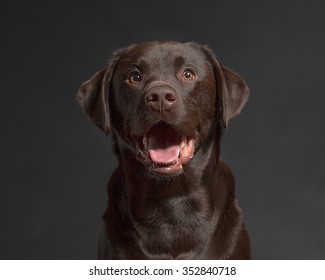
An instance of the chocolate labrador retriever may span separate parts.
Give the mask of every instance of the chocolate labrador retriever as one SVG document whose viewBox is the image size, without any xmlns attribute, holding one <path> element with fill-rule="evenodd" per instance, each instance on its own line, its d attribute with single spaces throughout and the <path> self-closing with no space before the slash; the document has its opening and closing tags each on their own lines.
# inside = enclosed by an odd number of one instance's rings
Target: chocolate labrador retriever
<svg viewBox="0 0 325 280">
<path fill-rule="evenodd" d="M 108 185 L 108 207 L 103 217 L 104 225 L 99 247 L 99 258 L 104 259 L 250 259 L 249 240 L 235 194 L 235 180 L 229 168 L 220 157 L 220 142 L 222 131 L 241 111 L 249 95 L 248 87 L 241 77 L 219 63 L 210 49 L 195 43 L 161 42 L 150 42 L 129 47 L 115 52 L 106 68 L 98 72 L 79 89 L 76 99 L 82 108 L 107 135 L 111 130 L 115 141 L 115 150 L 119 160 L 119 165 L 113 174 Z"/>
</svg>

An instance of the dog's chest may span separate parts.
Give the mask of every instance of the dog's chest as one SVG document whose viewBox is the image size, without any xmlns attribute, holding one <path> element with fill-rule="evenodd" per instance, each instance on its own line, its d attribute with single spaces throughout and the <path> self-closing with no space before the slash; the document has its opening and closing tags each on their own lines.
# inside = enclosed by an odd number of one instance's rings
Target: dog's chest
<svg viewBox="0 0 325 280">
<path fill-rule="evenodd" d="M 205 209 L 201 209 L 195 200 L 183 197 L 181 198 L 176 198 L 169 201 L 162 208 L 161 204 L 159 207 L 148 209 L 146 218 L 139 220 L 135 223 L 138 233 L 140 233 L 139 244 L 143 251 L 147 254 L 152 256 L 155 255 L 164 256 L 167 258 L 181 258 L 182 255 L 187 254 L 195 255 L 201 251 L 204 247 L 211 233 L 211 217 Z"/>
</svg>

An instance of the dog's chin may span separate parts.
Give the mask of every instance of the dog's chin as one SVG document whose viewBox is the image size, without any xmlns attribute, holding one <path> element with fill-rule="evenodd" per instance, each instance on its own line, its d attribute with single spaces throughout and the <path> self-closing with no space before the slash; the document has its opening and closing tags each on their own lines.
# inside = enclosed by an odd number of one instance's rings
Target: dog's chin
<svg viewBox="0 0 325 280">
<path fill-rule="evenodd" d="M 170 179 L 183 173 L 183 167 L 193 158 L 195 151 L 196 137 L 196 133 L 192 133 L 191 135 L 181 135 L 174 126 L 165 122 L 158 122 L 148 130 L 146 134 L 142 136 L 137 136 L 133 135 L 132 138 L 136 148 L 136 158 L 143 163 L 146 167 L 150 176 L 157 179 Z"/>
</svg>

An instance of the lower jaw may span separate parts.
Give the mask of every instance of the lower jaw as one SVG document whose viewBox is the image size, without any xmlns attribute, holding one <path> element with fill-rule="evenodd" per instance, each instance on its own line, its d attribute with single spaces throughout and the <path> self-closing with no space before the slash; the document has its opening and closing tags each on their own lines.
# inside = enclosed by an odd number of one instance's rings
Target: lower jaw
<svg viewBox="0 0 325 280">
<path fill-rule="evenodd" d="M 151 165 L 148 167 L 149 174 L 153 176 L 153 177 L 166 178 L 173 177 L 179 175 L 183 173 L 183 167 L 181 163 L 175 163 L 175 164 L 167 166 L 163 166 Z"/>
</svg>

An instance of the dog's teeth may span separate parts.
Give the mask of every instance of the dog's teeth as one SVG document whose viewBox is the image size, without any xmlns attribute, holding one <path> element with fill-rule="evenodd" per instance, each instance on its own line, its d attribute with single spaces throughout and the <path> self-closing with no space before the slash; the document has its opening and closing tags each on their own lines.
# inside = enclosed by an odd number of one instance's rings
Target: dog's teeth
<svg viewBox="0 0 325 280">
<path fill-rule="evenodd" d="M 187 138 L 183 136 L 182 135 L 181 142 L 181 148 L 184 149 L 186 145 L 187 141 Z"/>
<path fill-rule="evenodd" d="M 148 137 L 143 137 L 143 141 L 142 142 L 144 146 L 144 148 L 147 148 L 149 144 L 148 141 Z"/>
</svg>

